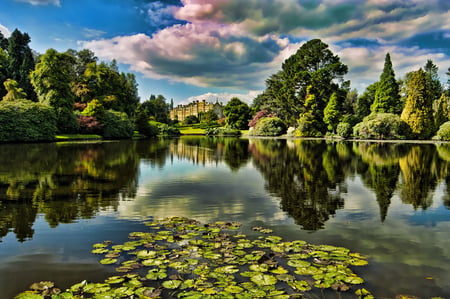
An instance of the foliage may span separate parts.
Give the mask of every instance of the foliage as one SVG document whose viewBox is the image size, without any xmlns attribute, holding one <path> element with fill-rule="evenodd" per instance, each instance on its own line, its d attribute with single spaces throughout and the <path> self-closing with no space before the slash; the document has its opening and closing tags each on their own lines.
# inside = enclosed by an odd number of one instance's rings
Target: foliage
<svg viewBox="0 0 450 299">
<path fill-rule="evenodd" d="M 340 109 L 338 101 L 338 97 L 336 93 L 333 93 L 327 105 L 324 110 L 324 117 L 323 119 L 324 123 L 328 125 L 327 128 L 329 131 L 334 133 L 338 124 L 340 116 Z"/>
<path fill-rule="evenodd" d="M 297 122 L 297 127 L 295 131 L 295 136 L 300 137 L 319 137 L 323 136 L 323 133 L 317 128 L 320 126 L 317 121 L 311 113 L 303 113 L 305 114 L 301 114 Z"/>
<path fill-rule="evenodd" d="M 261 136 L 279 136 L 285 133 L 287 129 L 285 124 L 284 123 L 280 118 L 276 117 L 262 117 L 256 124 L 252 132 L 252 135 Z"/>
<path fill-rule="evenodd" d="M 338 136 L 343 137 L 341 138 L 346 138 L 350 137 L 350 136 L 352 132 L 352 128 L 351 124 L 350 124 L 346 122 L 340 122 L 337 126 L 336 132 Z"/>
<path fill-rule="evenodd" d="M 198 117 L 201 123 L 211 126 L 217 125 L 218 117 L 218 115 L 213 111 L 215 110 L 211 110 L 204 112 L 200 112 L 198 115 Z"/>
<path fill-rule="evenodd" d="M 78 132 L 79 128 L 79 124 L 77 118 L 77 116 L 72 112 L 74 111 L 64 108 L 60 107 L 55 109 L 56 114 L 57 118 L 57 124 L 58 132 L 61 133 L 71 133 Z"/>
<path fill-rule="evenodd" d="M 53 140 L 56 133 L 56 116 L 52 108 L 46 105 L 36 103 L 26 100 L 18 100 L 13 102 L 5 101 L 0 101 L 0 127 L 2 128 L 0 131 L 0 142 L 23 141 L 30 141 Z"/>
<path fill-rule="evenodd" d="M 249 106 L 238 98 L 234 97 L 224 106 L 223 111 L 226 118 L 226 122 L 229 127 L 233 129 L 247 129 L 249 120 L 251 117 L 251 110 Z"/>
<path fill-rule="evenodd" d="M 205 129 L 205 135 L 210 136 L 239 136 L 241 135 L 241 131 L 239 130 L 223 127 L 216 127 L 212 128 L 209 128 Z"/>
<path fill-rule="evenodd" d="M 199 123 L 199 120 L 197 116 L 193 115 L 191 115 L 187 116 L 183 121 L 183 124 L 186 125 L 195 124 Z"/>
<path fill-rule="evenodd" d="M 29 74 L 35 68 L 35 63 L 32 51 L 28 44 L 32 41 L 27 33 L 23 33 L 16 29 L 11 34 L 11 35 L 8 39 L 6 50 L 8 54 L 8 74 L 7 78 L 15 80 L 28 96 L 29 100 L 36 101 L 36 94 L 30 82 Z"/>
<path fill-rule="evenodd" d="M 440 97 L 433 102 L 433 115 L 435 130 L 439 129 L 440 126 L 444 123 L 449 120 L 450 110 L 449 104 L 450 98 L 445 95 L 447 94 L 443 93 L 442 93 Z"/>
<path fill-rule="evenodd" d="M 439 99 L 444 90 L 440 81 L 439 74 L 438 75 L 439 68 L 435 65 L 431 59 L 428 59 L 424 67 L 424 70 L 426 74 L 427 89 L 429 90 L 430 94 L 430 96 L 433 101 Z"/>
<path fill-rule="evenodd" d="M 359 97 L 358 98 L 355 104 L 354 111 L 357 122 L 361 122 L 362 121 L 364 117 L 368 116 L 371 112 L 370 108 L 372 105 L 374 101 L 377 88 L 378 82 L 375 82 L 367 87 L 363 94 Z"/>
<path fill-rule="evenodd" d="M 149 232 L 133 232 L 129 234 L 129 242 L 112 245 L 111 241 L 94 244 L 92 252 L 104 256 L 100 263 L 117 265 L 116 272 L 127 274 L 110 276 L 102 283 L 83 282 L 75 284 L 63 292 L 55 287 L 53 283 L 44 281 L 32 284 L 30 290 L 17 295 L 16 299 L 23 299 L 29 296 L 44 296 L 58 293 L 61 298 L 131 298 L 136 296 L 140 298 L 172 297 L 183 298 L 289 298 L 303 294 L 313 289 L 333 289 L 339 292 L 345 292 L 355 285 L 363 283 L 364 279 L 358 276 L 349 267 L 368 265 L 367 258 L 346 248 L 326 245 L 313 245 L 299 240 L 285 241 L 280 237 L 271 235 L 252 240 L 242 234 L 233 232 L 240 227 L 240 223 L 220 221 L 203 225 L 196 220 L 180 217 L 174 217 L 146 223 L 149 228 Z M 261 234 L 265 233 L 265 229 L 260 226 L 253 229 Z"/>
<path fill-rule="evenodd" d="M 177 127 L 162 123 L 161 122 L 158 126 L 159 132 L 160 135 L 167 136 L 178 136 L 181 134 L 179 129 Z"/>
<path fill-rule="evenodd" d="M 309 94 L 313 94 L 316 107 L 314 117 L 317 122 L 323 123 L 323 111 L 332 93 L 336 92 L 339 94 L 348 87 L 348 82 L 343 80 L 343 76 L 348 72 L 348 68 L 345 64 L 341 63 L 340 58 L 332 53 L 327 44 L 323 43 L 320 39 L 313 39 L 303 44 L 296 53 L 284 61 L 281 71 L 271 76 L 266 82 L 267 88 L 258 100 L 259 109 L 268 109 L 274 112 L 284 120 L 286 124 L 290 125 L 294 124 L 298 117 L 309 110 L 308 105 L 305 105 Z M 324 125 L 321 129 L 325 129 Z"/>
<path fill-rule="evenodd" d="M 374 100 L 371 106 L 371 113 L 400 113 L 401 109 L 399 89 L 399 85 L 395 78 L 395 76 L 389 52 L 387 53 L 385 59 L 384 68 L 379 81 L 376 86 L 376 88 Z"/>
<path fill-rule="evenodd" d="M 106 114 L 106 110 L 103 105 L 99 100 L 95 99 L 94 99 L 88 103 L 86 107 L 82 112 L 82 115 L 94 117 L 101 122 L 105 121 Z"/>
<path fill-rule="evenodd" d="M 266 117 L 271 117 L 275 116 L 271 114 L 268 110 L 264 109 L 259 111 L 254 115 L 254 116 L 250 122 L 248 123 L 248 127 L 252 128 L 253 127 L 254 127 L 261 118 Z"/>
<path fill-rule="evenodd" d="M 21 99 L 26 99 L 26 94 L 23 90 L 23 89 L 18 86 L 18 82 L 14 80 L 10 79 L 7 79 L 3 84 L 7 93 L 3 98 L 3 100 L 8 101 L 13 101 Z"/>
<path fill-rule="evenodd" d="M 450 121 L 447 121 L 440 126 L 437 132 L 435 137 L 433 139 L 448 141 L 450 141 Z"/>
<path fill-rule="evenodd" d="M 134 128 L 132 123 L 125 112 L 121 112 L 112 110 L 108 110 L 105 114 L 105 118 L 103 124 L 104 125 L 103 132 L 103 137 L 112 139 L 131 138 L 133 135 Z"/>
<path fill-rule="evenodd" d="M 158 135 L 159 131 L 158 127 L 149 123 L 149 117 L 145 110 L 140 107 L 142 106 L 138 106 L 138 108 L 136 112 L 135 123 L 135 128 L 142 134 L 148 137 L 153 137 Z"/>
<path fill-rule="evenodd" d="M 101 134 L 103 129 L 103 125 L 94 117 L 92 116 L 78 115 L 77 118 L 79 128 L 79 132 L 82 134 Z"/>
<path fill-rule="evenodd" d="M 363 121 L 355 126 L 353 134 L 356 137 L 368 139 L 406 139 L 409 135 L 408 125 L 397 115 L 390 113 L 373 113 L 363 119 Z"/>
<path fill-rule="evenodd" d="M 406 100 L 405 107 L 401 115 L 401 119 L 408 124 L 411 129 L 411 131 L 415 138 L 424 139 L 429 138 L 433 134 L 434 128 L 433 114 L 432 105 L 433 101 L 430 97 L 430 93 L 427 88 L 426 73 L 421 69 L 412 73 L 410 81 L 408 83 L 408 95 Z"/>
<path fill-rule="evenodd" d="M 169 123 L 169 106 L 166 102 L 166 101 L 165 97 L 161 95 L 156 96 L 151 94 L 150 98 L 142 103 L 141 106 L 152 119 L 158 122 L 163 123 Z"/>
<path fill-rule="evenodd" d="M 3 84 L 1 84 L 7 80 L 9 76 L 8 69 L 8 56 L 4 49 L 3 50 L 0 46 L 0 99 L 2 99 L 6 94 L 6 90 Z M 2 35 L 0 31 L 0 44 L 2 40 Z M 7 43 L 7 39 L 3 39 L 6 40 Z"/>
</svg>

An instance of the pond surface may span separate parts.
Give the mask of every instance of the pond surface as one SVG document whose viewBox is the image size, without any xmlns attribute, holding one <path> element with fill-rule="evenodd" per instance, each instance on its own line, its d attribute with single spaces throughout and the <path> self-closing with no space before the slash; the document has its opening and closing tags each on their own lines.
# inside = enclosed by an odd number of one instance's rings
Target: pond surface
<svg viewBox="0 0 450 299">
<path fill-rule="evenodd" d="M 362 286 L 378 297 L 392 298 L 399 294 L 410 294 L 425 298 L 438 297 L 450 298 L 450 145 L 347 142 L 330 142 L 313 140 L 229 139 L 199 137 L 183 137 L 178 139 L 92 143 L 0 144 L 0 292 L 2 298 L 11 298 L 36 281 L 51 280 L 63 289 L 84 279 L 100 282 L 114 273 L 114 267 L 98 264 L 100 257 L 90 253 L 93 244 L 105 240 L 124 242 L 131 231 L 146 231 L 143 221 L 173 216 L 194 218 L 204 223 L 218 220 L 242 222 L 243 233 L 251 232 L 251 226 L 259 225 L 273 229 L 275 234 L 287 240 L 301 239 L 314 244 L 342 246 L 369 256 L 369 266 L 353 268 L 355 272 L 367 281 Z M 330 290 L 324 297 L 336 298 L 337 294 Z"/>
</svg>

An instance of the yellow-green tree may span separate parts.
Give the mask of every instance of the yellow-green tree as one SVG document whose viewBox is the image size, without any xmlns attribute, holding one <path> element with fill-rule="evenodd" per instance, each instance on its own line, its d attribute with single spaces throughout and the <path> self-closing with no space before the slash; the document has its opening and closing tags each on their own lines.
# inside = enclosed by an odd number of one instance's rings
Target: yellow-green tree
<svg viewBox="0 0 450 299">
<path fill-rule="evenodd" d="M 410 74 L 412 75 L 407 87 L 407 97 L 404 109 L 401 115 L 401 119 L 407 123 L 410 126 L 412 134 L 417 138 L 422 139 L 430 138 L 433 132 L 434 127 L 432 103 L 434 101 L 430 98 L 430 94 L 427 87 L 427 80 L 426 73 L 421 69 Z"/>
<path fill-rule="evenodd" d="M 3 100 L 8 101 L 13 101 L 21 99 L 26 99 L 27 95 L 23 90 L 23 89 L 18 86 L 18 82 L 14 80 L 10 79 L 7 79 L 3 84 L 7 92 L 7 93 L 3 98 Z"/>
</svg>

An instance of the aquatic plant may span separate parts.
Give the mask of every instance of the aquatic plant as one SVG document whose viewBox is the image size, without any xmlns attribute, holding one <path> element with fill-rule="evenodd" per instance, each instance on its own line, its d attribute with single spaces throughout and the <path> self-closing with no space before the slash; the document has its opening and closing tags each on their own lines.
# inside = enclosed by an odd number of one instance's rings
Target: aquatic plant
<svg viewBox="0 0 450 299">
<path fill-rule="evenodd" d="M 129 241 L 122 244 L 115 244 L 110 241 L 94 244 L 92 253 L 102 255 L 98 262 L 115 267 L 116 271 L 123 274 L 110 277 L 101 283 L 81 282 L 72 286 L 64 292 L 58 289 L 50 282 L 35 283 L 26 291 L 16 296 L 16 299 L 34 299 L 47 298 L 58 299 L 81 298 L 150 298 L 173 297 L 189 299 L 200 298 L 303 298 L 315 290 L 330 289 L 340 292 L 354 289 L 356 297 L 369 299 L 373 297 L 367 290 L 356 288 L 365 281 L 353 272 L 349 266 L 367 266 L 367 258 L 346 248 L 327 245 L 312 245 L 300 240 L 284 241 L 280 236 L 270 235 L 272 230 L 254 226 L 253 230 L 262 234 L 252 240 L 238 231 L 240 224 L 236 222 L 218 222 L 203 224 L 195 220 L 181 217 L 173 217 L 146 223 L 149 231 L 129 233 Z"/>
</svg>

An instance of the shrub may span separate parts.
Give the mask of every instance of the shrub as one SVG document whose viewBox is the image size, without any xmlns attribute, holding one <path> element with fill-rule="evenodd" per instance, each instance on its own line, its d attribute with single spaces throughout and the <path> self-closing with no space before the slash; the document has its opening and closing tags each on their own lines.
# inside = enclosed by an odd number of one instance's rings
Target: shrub
<svg viewBox="0 0 450 299">
<path fill-rule="evenodd" d="M 131 138 L 133 135 L 134 128 L 126 113 L 112 110 L 105 111 L 105 119 L 103 123 L 104 127 L 103 132 L 103 137 L 111 139 Z"/>
<path fill-rule="evenodd" d="M 407 124 L 403 121 L 402 121 L 398 115 L 390 113 L 373 113 L 364 118 L 362 122 L 357 124 L 354 128 L 353 133 L 355 137 L 371 139 L 406 139 L 409 135 L 409 128 Z"/>
<path fill-rule="evenodd" d="M 78 123 L 77 118 L 71 109 L 63 108 L 61 107 L 56 109 L 57 124 L 57 128 L 58 132 L 63 133 L 74 133 L 78 132 L 79 128 L 79 121 Z"/>
<path fill-rule="evenodd" d="M 183 124 L 187 125 L 191 124 L 195 124 L 199 123 L 199 119 L 195 116 L 194 115 L 190 115 L 188 116 L 183 120 Z"/>
<path fill-rule="evenodd" d="M 12 102 L 4 101 L 0 101 L 0 141 L 4 142 L 19 141 L 39 141 L 54 140 L 57 130 L 57 125 L 55 112 L 50 106 L 39 103 L 35 103 L 27 100 L 17 100 Z"/>
<path fill-rule="evenodd" d="M 340 122 L 337 126 L 336 133 L 337 131 L 337 135 L 343 138 L 347 138 L 351 135 L 352 131 L 352 128 L 350 123 L 344 122 Z"/>
<path fill-rule="evenodd" d="M 253 118 L 248 124 L 249 127 L 251 128 L 255 126 L 261 118 L 267 117 L 271 117 L 274 116 L 270 114 L 269 111 L 264 109 L 257 112 Z"/>
<path fill-rule="evenodd" d="M 77 119 L 79 126 L 79 133 L 84 134 L 101 134 L 103 129 L 103 125 L 94 117 L 90 116 L 78 115 Z"/>
<path fill-rule="evenodd" d="M 173 126 L 170 126 L 166 124 L 162 123 L 158 126 L 159 132 L 159 134 L 165 136 L 178 136 L 181 134 L 179 129 Z"/>
<path fill-rule="evenodd" d="M 253 131 L 252 132 L 253 135 L 260 136 L 279 136 L 285 133 L 287 129 L 285 124 L 284 123 L 280 118 L 276 117 L 264 117 L 259 119 L 259 120 L 256 124 Z"/>
<path fill-rule="evenodd" d="M 213 128 L 209 128 L 205 130 L 205 134 L 208 136 L 239 136 L 241 135 L 241 131 L 239 130 L 223 127 L 217 127 Z"/>
<path fill-rule="evenodd" d="M 434 139 L 448 141 L 450 140 L 450 121 L 449 121 L 447 122 L 446 122 L 440 126 L 438 131 L 437 132 L 435 137 L 432 138 Z"/>
<path fill-rule="evenodd" d="M 310 115 L 304 114 L 302 115 L 301 115 L 298 121 L 298 126 L 295 132 L 295 136 L 300 137 L 322 137 L 323 135 L 317 128 L 319 125 L 317 121 L 313 119 Z"/>
</svg>

